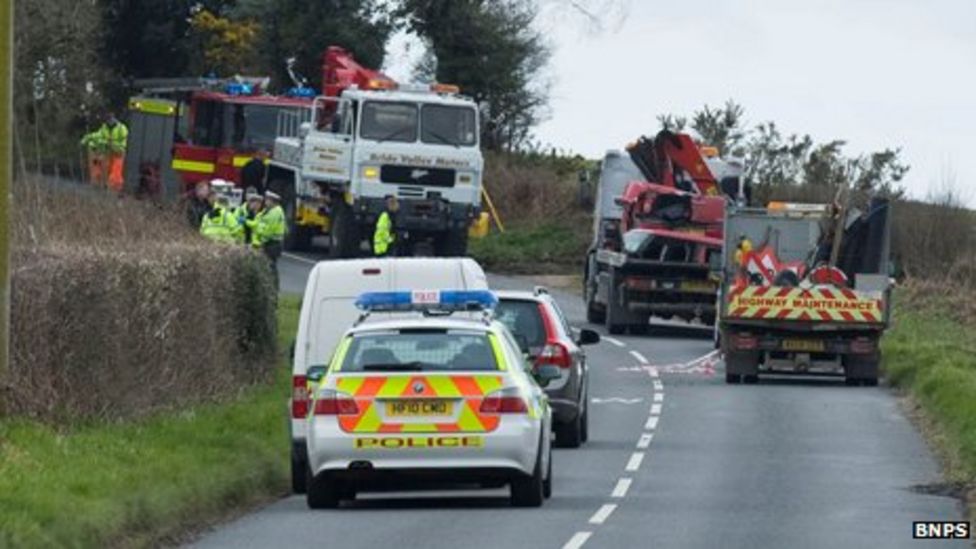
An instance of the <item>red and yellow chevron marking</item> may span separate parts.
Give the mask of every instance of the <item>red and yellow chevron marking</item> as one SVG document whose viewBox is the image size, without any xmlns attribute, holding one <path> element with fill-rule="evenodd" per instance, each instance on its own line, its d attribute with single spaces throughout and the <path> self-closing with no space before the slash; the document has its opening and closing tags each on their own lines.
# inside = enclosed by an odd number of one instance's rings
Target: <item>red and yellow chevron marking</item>
<svg viewBox="0 0 976 549">
<path fill-rule="evenodd" d="M 359 408 L 359 414 L 339 416 L 340 428 L 350 433 L 489 432 L 498 427 L 500 417 L 491 415 L 481 415 L 479 411 L 484 397 L 502 387 L 502 377 L 494 374 L 464 375 L 437 374 L 429 375 L 408 375 L 368 376 L 341 376 L 336 381 L 336 389 L 353 396 Z M 388 401 L 410 398 L 433 398 L 453 400 L 460 411 L 450 422 L 436 423 L 398 422 L 383 422 L 381 408 Z"/>
<path fill-rule="evenodd" d="M 745 319 L 769 319 L 807 321 L 822 321 L 846 323 L 874 323 L 881 322 L 883 318 L 883 305 L 881 299 L 874 297 L 869 297 L 846 288 L 838 288 L 831 286 L 807 289 L 791 287 L 757 286 L 748 286 L 731 291 L 728 311 L 730 317 Z"/>
</svg>

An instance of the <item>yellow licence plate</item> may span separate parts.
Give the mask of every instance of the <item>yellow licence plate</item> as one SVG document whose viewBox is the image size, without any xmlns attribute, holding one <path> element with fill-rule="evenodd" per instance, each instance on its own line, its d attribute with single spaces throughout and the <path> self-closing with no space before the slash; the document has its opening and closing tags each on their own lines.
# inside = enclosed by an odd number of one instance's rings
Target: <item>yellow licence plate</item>
<svg viewBox="0 0 976 549">
<path fill-rule="evenodd" d="M 825 349 L 825 345 L 823 341 L 817 340 L 787 339 L 782 342 L 782 349 L 786 351 L 813 352 L 823 352 Z"/>
<path fill-rule="evenodd" d="M 715 290 L 715 285 L 712 283 L 704 281 L 685 281 L 681 283 L 681 289 L 684 290 L 710 292 Z"/>
<path fill-rule="evenodd" d="M 386 414 L 390 417 L 413 417 L 436 416 L 449 416 L 453 414 L 453 403 L 445 400 L 416 399 L 414 400 L 403 400 L 386 403 Z"/>
</svg>

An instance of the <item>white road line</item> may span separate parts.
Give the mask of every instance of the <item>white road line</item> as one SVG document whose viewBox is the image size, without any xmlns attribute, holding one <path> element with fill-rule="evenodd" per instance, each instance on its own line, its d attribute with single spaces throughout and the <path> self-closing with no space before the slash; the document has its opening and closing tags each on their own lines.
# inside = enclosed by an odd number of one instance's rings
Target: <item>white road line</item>
<svg viewBox="0 0 976 549">
<path fill-rule="evenodd" d="M 664 393 L 660 392 L 656 392 L 655 394 L 654 392 L 653 400 L 656 402 L 662 402 L 664 399 Z"/>
<path fill-rule="evenodd" d="M 657 391 L 662 391 L 663 389 L 663 384 L 660 380 L 656 380 L 653 382 L 654 390 Z"/>
<path fill-rule="evenodd" d="M 615 338 L 607 336 L 605 336 L 601 339 L 607 341 L 616 346 L 620 347 L 624 347 L 625 345 L 623 342 Z"/>
<path fill-rule="evenodd" d="M 659 416 L 650 416 L 645 424 L 645 430 L 655 430 L 659 420 Z"/>
<path fill-rule="evenodd" d="M 656 367 L 652 367 L 648 369 L 648 372 L 651 378 L 658 378 L 659 376 L 659 372 L 657 368 Z"/>
<path fill-rule="evenodd" d="M 661 414 L 662 405 L 659 403 L 655 403 L 651 405 L 650 414 L 653 416 L 657 416 Z"/>
<path fill-rule="evenodd" d="M 631 456 L 625 468 L 625 470 L 630 472 L 638 470 L 644 457 L 644 452 L 634 452 Z"/>
<path fill-rule="evenodd" d="M 316 265 L 318 262 L 314 260 L 286 252 L 281 254 L 284 257 L 301 262 L 308 263 L 306 264 Z"/>
<path fill-rule="evenodd" d="M 642 433 L 638 442 L 636 446 L 639 449 L 644 449 L 648 448 L 651 442 L 653 437 L 653 433 Z"/>
<path fill-rule="evenodd" d="M 630 353 L 633 357 L 643 364 L 647 364 L 647 360 L 642 354 L 637 351 L 631 349 Z"/>
<path fill-rule="evenodd" d="M 589 520 L 589 524 L 597 524 L 595 525 L 603 524 L 609 517 L 612 512 L 616 509 L 617 505 L 615 504 L 604 504 Z"/>
<path fill-rule="evenodd" d="M 585 543 L 591 536 L 593 532 L 583 531 L 579 531 L 574 534 L 570 539 L 563 547 L 562 549 L 578 549 L 582 547 Z"/>
<path fill-rule="evenodd" d="M 627 493 L 632 482 L 632 478 L 628 478 L 620 478 L 614 488 L 611 494 L 611 497 L 616 498 L 621 498 L 625 497 Z"/>
</svg>

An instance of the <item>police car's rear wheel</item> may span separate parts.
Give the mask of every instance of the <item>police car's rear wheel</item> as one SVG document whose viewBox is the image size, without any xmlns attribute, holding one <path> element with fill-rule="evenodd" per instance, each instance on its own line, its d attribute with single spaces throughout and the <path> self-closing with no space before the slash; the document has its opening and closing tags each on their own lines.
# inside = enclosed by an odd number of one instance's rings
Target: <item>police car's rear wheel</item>
<svg viewBox="0 0 976 549">
<path fill-rule="evenodd" d="M 306 470 L 306 475 L 308 479 L 306 498 L 308 507 L 312 509 L 319 509 L 334 508 L 338 506 L 339 502 L 339 487 L 337 482 L 330 474 L 321 474 L 315 477 L 310 470 Z"/>
<path fill-rule="evenodd" d="M 512 479 L 510 488 L 512 505 L 519 507 L 538 507 L 542 505 L 544 498 L 544 483 L 542 467 L 542 446 L 540 440 L 540 449 L 538 453 L 533 472 L 531 476 L 519 476 Z"/>
<path fill-rule="evenodd" d="M 543 494 L 545 499 L 551 498 L 552 494 L 552 453 L 550 448 L 546 476 L 543 482 Z"/>
<path fill-rule="evenodd" d="M 306 470 L 308 469 L 307 458 L 299 453 L 299 449 L 293 446 L 291 460 L 291 473 L 292 491 L 296 494 L 305 494 L 307 485 Z"/>
</svg>

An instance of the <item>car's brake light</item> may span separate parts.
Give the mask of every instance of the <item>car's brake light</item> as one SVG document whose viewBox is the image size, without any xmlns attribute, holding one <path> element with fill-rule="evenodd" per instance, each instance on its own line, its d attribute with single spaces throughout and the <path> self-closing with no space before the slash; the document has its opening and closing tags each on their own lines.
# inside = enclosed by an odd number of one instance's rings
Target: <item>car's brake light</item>
<svg viewBox="0 0 976 549">
<path fill-rule="evenodd" d="M 568 348 L 558 340 L 559 334 L 551 313 L 545 304 L 540 302 L 538 305 L 540 314 L 542 318 L 547 337 L 547 342 L 536 359 L 536 365 L 551 364 L 566 369 L 572 367 L 572 360 L 570 356 Z"/>
<path fill-rule="evenodd" d="M 549 341 L 543 348 L 536 360 L 536 365 L 552 364 L 562 368 L 567 369 L 571 367 L 572 361 L 568 350 L 564 344 L 554 341 Z"/>
<path fill-rule="evenodd" d="M 483 400 L 479 411 L 486 414 L 523 413 L 528 413 L 528 408 L 525 400 L 519 393 L 517 389 L 504 389 L 490 394 Z"/>
<path fill-rule="evenodd" d="M 354 415 L 359 413 L 357 402 L 349 395 L 330 389 L 321 389 L 315 400 L 314 407 L 314 415 Z"/>
<path fill-rule="evenodd" d="M 307 385 L 307 377 L 303 375 L 293 375 L 292 398 L 292 418 L 297 419 L 302 419 L 308 416 L 309 404 Z"/>
</svg>

